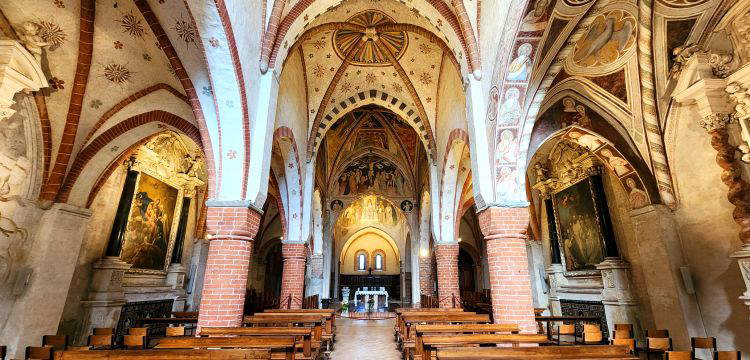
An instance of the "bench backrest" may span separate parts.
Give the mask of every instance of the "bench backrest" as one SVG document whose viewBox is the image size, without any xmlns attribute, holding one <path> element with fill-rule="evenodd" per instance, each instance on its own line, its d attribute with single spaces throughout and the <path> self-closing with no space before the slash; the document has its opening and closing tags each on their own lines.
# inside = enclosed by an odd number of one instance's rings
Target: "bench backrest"
<svg viewBox="0 0 750 360">
<path fill-rule="evenodd" d="M 510 348 L 504 347 L 482 347 L 460 348 L 451 348 L 439 349 L 436 351 L 438 360 L 445 360 L 460 359 L 464 360 L 473 359 L 491 360 L 494 359 L 531 359 L 535 358 L 546 359 L 558 359 L 566 357 L 574 357 L 577 359 L 639 359 L 629 354 L 628 349 L 623 346 L 599 345 L 590 345 L 586 346 L 554 346 Z"/>
<path fill-rule="evenodd" d="M 232 349 L 200 350 L 155 350 L 110 350 L 88 351 L 71 351 L 55 352 L 55 359 L 58 360 L 159 360 L 218 360 L 247 359 L 258 360 L 271 358 L 270 351 L 262 349 L 258 350 Z"/>
<path fill-rule="evenodd" d="M 201 336 L 272 336 L 308 336 L 312 335 L 313 329 L 312 327 L 202 327 L 200 331 Z"/>
<path fill-rule="evenodd" d="M 163 349 L 182 349 L 205 348 L 222 348 L 269 349 L 278 349 L 294 347 L 295 343 L 295 338 L 290 336 L 288 337 L 259 337 L 167 337 L 159 339 L 156 348 Z"/>
<path fill-rule="evenodd" d="M 464 324 L 446 325 L 424 324 L 418 324 L 415 328 L 416 334 L 454 333 L 460 333 L 462 332 L 467 333 L 471 332 L 480 333 L 485 332 L 490 333 L 495 332 L 512 333 L 516 333 L 520 331 L 518 324 Z"/>
<path fill-rule="evenodd" d="M 421 337 L 421 342 L 426 346 L 464 345 L 475 344 L 498 344 L 505 343 L 510 344 L 533 343 L 544 343 L 548 342 L 546 335 L 542 334 L 458 334 L 456 335 L 425 335 Z"/>
</svg>

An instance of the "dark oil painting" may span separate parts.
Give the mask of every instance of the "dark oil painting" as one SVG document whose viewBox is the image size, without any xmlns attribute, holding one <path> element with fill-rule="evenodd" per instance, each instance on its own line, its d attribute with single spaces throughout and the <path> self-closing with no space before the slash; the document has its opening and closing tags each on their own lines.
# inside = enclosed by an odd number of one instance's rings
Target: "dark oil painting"
<svg viewBox="0 0 750 360">
<path fill-rule="evenodd" d="M 560 239 L 559 243 L 564 254 L 564 258 L 567 271 L 595 270 L 597 265 L 604 260 L 604 248 L 602 234 L 590 181 L 588 178 L 559 192 L 554 195 L 555 213 Z"/>
<path fill-rule="evenodd" d="M 123 261 L 132 264 L 132 269 L 158 270 L 164 270 L 178 190 L 148 175 L 141 173 L 130 212 L 121 257 Z"/>
</svg>

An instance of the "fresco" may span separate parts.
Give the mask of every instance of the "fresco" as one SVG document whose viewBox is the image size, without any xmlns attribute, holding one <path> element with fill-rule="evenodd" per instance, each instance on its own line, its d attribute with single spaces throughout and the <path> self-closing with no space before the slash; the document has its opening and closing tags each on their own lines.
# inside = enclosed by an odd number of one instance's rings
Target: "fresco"
<svg viewBox="0 0 750 360">
<path fill-rule="evenodd" d="M 388 226 L 394 226 L 398 224 L 399 220 L 399 215 L 397 209 L 389 202 L 380 198 L 375 195 L 368 195 L 352 203 L 342 214 L 339 218 L 337 223 L 337 227 L 341 227 L 345 229 L 356 228 L 369 224 L 376 224 Z"/>
<path fill-rule="evenodd" d="M 393 196 L 404 196 L 408 191 L 404 176 L 391 161 L 375 155 L 366 155 L 350 163 L 344 170 L 337 180 L 338 194 L 343 195 L 354 195 L 361 192 L 374 191 Z"/>
<path fill-rule="evenodd" d="M 577 42 L 573 55 L 573 61 L 580 66 L 593 66 L 610 64 L 614 62 L 635 44 L 636 19 L 631 15 L 621 10 L 613 10 L 594 19 L 587 34 Z"/>
<path fill-rule="evenodd" d="M 159 270 L 164 270 L 171 230 L 178 192 L 178 190 L 148 175 L 141 173 L 128 220 L 121 258 L 126 262 L 132 264 L 132 269 Z"/>
<path fill-rule="evenodd" d="M 557 222 L 559 232 L 561 249 L 564 254 L 566 271 L 594 270 L 596 265 L 604 260 L 604 248 L 598 215 L 592 192 L 590 181 L 586 179 L 559 192 L 553 196 L 555 208 L 555 218 Z"/>
</svg>

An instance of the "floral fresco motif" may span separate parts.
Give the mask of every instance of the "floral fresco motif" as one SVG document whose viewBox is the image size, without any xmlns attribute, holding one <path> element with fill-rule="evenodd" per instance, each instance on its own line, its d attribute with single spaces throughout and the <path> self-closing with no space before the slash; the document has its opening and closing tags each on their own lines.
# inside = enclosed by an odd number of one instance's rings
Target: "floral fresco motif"
<svg viewBox="0 0 750 360">
<path fill-rule="evenodd" d="M 135 16 L 132 12 L 121 15 L 123 16 L 119 20 L 115 20 L 120 23 L 123 33 L 129 34 L 130 36 L 138 38 L 143 38 L 145 34 L 145 28 L 140 19 Z"/>
</svg>

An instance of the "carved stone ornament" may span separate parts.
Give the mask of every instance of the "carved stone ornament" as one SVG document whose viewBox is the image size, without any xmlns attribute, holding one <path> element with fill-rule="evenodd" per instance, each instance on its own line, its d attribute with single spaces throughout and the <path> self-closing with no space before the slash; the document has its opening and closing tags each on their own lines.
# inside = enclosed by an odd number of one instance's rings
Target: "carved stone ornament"
<svg viewBox="0 0 750 360">
<path fill-rule="evenodd" d="M 138 150 L 135 156 L 125 161 L 125 166 L 135 171 L 144 172 L 176 188 L 183 190 L 187 196 L 193 196 L 199 188 L 205 185 L 207 176 L 205 164 L 199 152 L 187 146 L 179 134 L 171 131 L 158 135 Z"/>
<path fill-rule="evenodd" d="M 712 68 L 713 74 L 719 78 L 724 78 L 728 77 L 730 73 L 734 70 L 734 66 L 732 66 L 732 62 L 734 58 L 731 54 L 727 54 L 711 53 L 709 59 L 709 64 Z"/>
<path fill-rule="evenodd" d="M 36 58 L 17 41 L 13 40 L 0 40 L 0 121 L 8 118 L 16 112 L 11 107 L 14 103 L 13 99 L 16 93 L 23 91 L 37 91 L 42 88 L 49 86 L 45 76 L 39 63 Z"/>
<path fill-rule="evenodd" d="M 745 119 L 750 118 L 750 92 L 747 87 L 737 82 L 734 82 L 729 84 L 726 88 L 726 92 L 729 93 L 729 97 L 736 103 L 734 110 L 735 109 L 733 116 L 738 119 Z"/>
<path fill-rule="evenodd" d="M 693 55 L 701 50 L 699 46 L 695 44 L 686 44 L 686 45 L 677 47 L 673 50 L 674 62 L 673 66 L 670 70 L 670 78 L 674 79 L 678 78 L 680 74 L 689 60 L 691 59 Z"/>
<path fill-rule="evenodd" d="M 537 174 L 537 182 L 532 186 L 545 198 L 550 195 L 560 191 L 590 176 L 598 174 L 601 172 L 600 168 L 601 164 L 594 154 L 587 149 L 575 143 L 567 141 L 562 141 L 556 145 L 549 156 L 548 163 L 540 168 L 549 169 Z M 539 175 L 545 175 L 542 181 L 539 181 Z"/>
<path fill-rule="evenodd" d="M 703 118 L 699 121 L 699 125 L 704 129 L 709 132 L 719 129 L 723 129 L 732 121 L 732 117 L 727 114 L 716 113 L 707 116 Z"/>
</svg>

